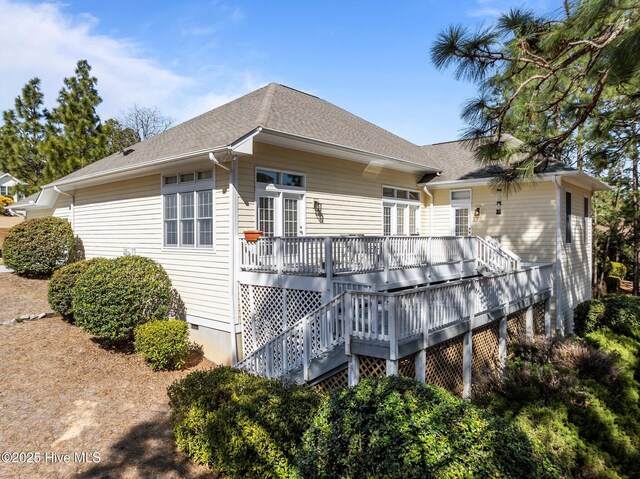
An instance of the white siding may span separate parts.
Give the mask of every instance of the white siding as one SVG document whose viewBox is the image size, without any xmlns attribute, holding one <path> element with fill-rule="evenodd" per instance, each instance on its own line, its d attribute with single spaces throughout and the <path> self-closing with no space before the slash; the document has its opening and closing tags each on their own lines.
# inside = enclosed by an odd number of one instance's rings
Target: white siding
<svg viewBox="0 0 640 479">
<path fill-rule="evenodd" d="M 71 197 L 64 195 L 60 195 L 56 201 L 52 209 L 42 210 L 31 210 L 27 211 L 27 218 L 29 219 L 47 216 L 54 216 L 66 219 L 71 222 Z"/>
</svg>

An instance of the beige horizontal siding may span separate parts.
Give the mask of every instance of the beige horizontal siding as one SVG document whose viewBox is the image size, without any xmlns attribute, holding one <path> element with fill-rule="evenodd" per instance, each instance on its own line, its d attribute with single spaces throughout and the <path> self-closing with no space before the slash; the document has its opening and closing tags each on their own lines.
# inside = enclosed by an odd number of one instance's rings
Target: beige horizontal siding
<svg viewBox="0 0 640 479">
<path fill-rule="evenodd" d="M 332 235 L 355 234 L 382 235 L 382 185 L 387 185 L 416 190 L 419 175 L 387 169 L 351 161 L 346 161 L 311 153 L 257 143 L 252 157 L 242 157 L 239 161 L 239 232 L 256 227 L 255 193 L 255 167 L 261 167 L 306 174 L 306 235 Z M 313 206 L 315 199 L 322 205 L 322 217 L 316 215 Z"/>
<path fill-rule="evenodd" d="M 590 198 L 590 191 L 571 185 L 563 185 L 561 199 L 561 207 L 562 259 L 563 293 L 564 301 L 562 309 L 565 318 L 569 320 L 573 318 L 573 310 L 578 304 L 591 298 L 591 283 L 592 249 L 588 239 L 585 243 L 584 198 Z M 571 243 L 566 243 L 565 233 L 565 201 L 567 188 L 572 194 L 572 206 L 571 225 L 572 239 Z M 589 221 L 586 229 L 591 239 L 591 223 Z"/>
<path fill-rule="evenodd" d="M 162 199 L 161 194 L 161 175 L 157 174 L 80 189 L 75 192 L 74 223 L 75 234 L 81 238 L 87 259 L 101 256 L 110 258 L 121 256 L 125 249 L 135 249 L 136 254 L 149 257 L 159 262 L 167 271 L 186 306 L 187 314 L 228 323 L 230 310 L 229 257 L 229 215 L 228 172 L 218 167 L 215 173 L 216 180 L 214 233 L 215 237 L 215 251 L 193 249 L 172 249 L 163 247 Z M 60 195 L 54 210 L 43 211 L 44 214 L 68 217 L 70 197 Z M 176 171 L 189 171 L 211 168 L 211 162 L 204 161 Z"/>
<path fill-rule="evenodd" d="M 527 186 L 515 193 L 502 196 L 502 215 L 496 215 L 496 193 L 488 186 L 479 186 L 465 189 L 471 189 L 471 202 L 472 216 L 475 209 L 480 207 L 480 217 L 472 217 L 471 235 L 494 237 L 507 247 L 522 257 L 525 262 L 555 262 L 555 223 L 556 219 L 555 206 L 555 188 L 551 182 L 540 182 L 531 186 Z M 438 189 L 431 191 L 434 196 L 433 227 L 433 235 L 452 235 L 450 197 L 450 189 Z M 429 224 L 430 212 L 427 206 L 423 211 L 423 223 Z"/>
</svg>

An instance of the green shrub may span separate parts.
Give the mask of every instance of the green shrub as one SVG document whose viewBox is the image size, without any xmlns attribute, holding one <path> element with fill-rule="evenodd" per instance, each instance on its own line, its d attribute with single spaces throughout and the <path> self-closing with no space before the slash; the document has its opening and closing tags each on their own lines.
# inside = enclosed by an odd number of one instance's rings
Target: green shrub
<svg viewBox="0 0 640 479">
<path fill-rule="evenodd" d="M 529 478 L 560 477 L 559 471 L 540 451 L 543 446 L 531 442 L 522 432 L 503 421 L 492 418 L 473 405 L 444 390 L 406 378 L 389 377 L 361 381 L 357 387 L 347 388 L 333 394 L 315 418 L 313 425 L 305 435 L 301 466 L 302 477 L 333 478 L 462 478 L 485 477 L 502 478 L 525 477 Z"/>
<path fill-rule="evenodd" d="M 586 478 L 607 478 L 636 477 L 640 467 L 640 431 L 639 384 L 633 377 L 638 365 L 639 342 L 619 336 L 606 328 L 586 335 L 587 344 L 570 338 L 530 345 L 522 345 L 512 348 L 500 383 L 496 382 L 487 396 L 476 398 L 476 402 L 493 414 L 503 416 L 544 445 L 548 452 L 562 465 L 569 477 Z"/>
<path fill-rule="evenodd" d="M 114 259 L 91 264 L 77 280 L 73 295 L 72 306 L 76 323 L 96 337 L 108 342 L 113 342 L 131 339 L 135 326 L 154 320 L 166 319 L 170 308 L 172 295 L 170 279 L 163 267 L 151 259 L 139 256 L 125 256 Z"/>
<path fill-rule="evenodd" d="M 49 276 L 57 269 L 68 264 L 74 257 L 74 247 L 75 241 L 71 227 L 66 220 L 54 217 L 44 217 L 25 221 L 10 228 L 6 236 L 3 246 L 3 257 L 5 265 L 20 275 L 30 277 L 42 277 Z"/>
<path fill-rule="evenodd" d="M 615 331 L 624 333 L 635 328 L 640 328 L 640 297 L 624 295 L 610 295 L 600 300 L 590 300 L 582 303 L 575 308 L 574 313 L 574 332 L 579 336 L 583 336 L 600 328 L 606 327 L 611 328 Z"/>
<path fill-rule="evenodd" d="M 134 330 L 134 338 L 135 350 L 143 356 L 153 370 L 170 370 L 181 369 L 184 365 L 189 352 L 189 336 L 187 323 L 180 320 L 158 320 L 139 325 Z"/>
<path fill-rule="evenodd" d="M 231 478 L 267 478 L 300 477 L 296 464 L 303 434 L 309 427 L 323 397 L 306 387 L 280 381 L 260 378 L 238 370 L 226 367 L 219 367 L 208 371 L 197 371 L 170 386 L 168 390 L 172 412 L 172 424 L 178 447 L 188 456 Z"/>
<path fill-rule="evenodd" d="M 89 260 L 84 260 L 72 263 L 59 269 L 54 272 L 48 284 L 48 300 L 53 310 L 61 315 L 69 321 L 73 321 L 73 313 L 72 300 L 73 294 L 77 280 L 86 270 L 91 265 L 99 261 L 108 261 L 103 258 L 96 258 Z"/>
<path fill-rule="evenodd" d="M 611 294 L 614 293 L 618 292 L 620 290 L 621 280 L 619 277 L 613 276 L 607 276 L 605 279 L 605 284 L 607 289 L 607 293 Z"/>
<path fill-rule="evenodd" d="M 623 279 L 626 277 L 627 271 L 627 267 L 622 263 L 610 261 L 608 265 L 608 270 L 607 272 L 609 276 L 611 276 Z"/>
</svg>

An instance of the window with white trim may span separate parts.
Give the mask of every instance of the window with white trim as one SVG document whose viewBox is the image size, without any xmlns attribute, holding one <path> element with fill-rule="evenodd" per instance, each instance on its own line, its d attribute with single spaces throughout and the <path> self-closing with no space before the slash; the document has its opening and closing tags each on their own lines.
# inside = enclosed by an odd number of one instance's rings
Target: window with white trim
<svg viewBox="0 0 640 479">
<path fill-rule="evenodd" d="M 589 245 L 591 241 L 590 235 L 591 227 L 590 199 L 588 197 L 584 197 L 583 202 L 583 210 L 584 224 L 583 222 L 584 235 L 583 237 L 585 245 Z"/>
<path fill-rule="evenodd" d="M 570 244 L 572 241 L 572 193 L 566 190 L 565 195 L 565 243 Z"/>
<path fill-rule="evenodd" d="M 298 173 L 260 168 L 256 168 L 256 226 L 258 230 L 262 231 L 264 236 L 280 236 L 291 237 L 305 234 L 305 210 L 304 199 L 306 183 L 306 176 Z"/>
<path fill-rule="evenodd" d="M 9 187 L 5 186 L 0 186 L 0 196 L 9 196 Z"/>
<path fill-rule="evenodd" d="M 409 190 L 387 186 L 383 186 L 382 190 L 383 202 L 383 209 L 382 213 L 383 225 L 383 233 L 385 236 L 396 235 L 414 235 L 419 234 L 419 224 L 420 192 L 416 190 Z"/>
<path fill-rule="evenodd" d="M 162 176 L 163 213 L 163 243 L 165 247 L 171 247 L 212 249 L 214 245 L 214 177 L 213 170 L 205 170 Z"/>
</svg>

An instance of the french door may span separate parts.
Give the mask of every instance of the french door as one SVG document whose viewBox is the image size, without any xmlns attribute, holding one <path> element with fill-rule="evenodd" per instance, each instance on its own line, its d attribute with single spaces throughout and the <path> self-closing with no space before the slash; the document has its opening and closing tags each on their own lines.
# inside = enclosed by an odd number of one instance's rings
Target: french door
<svg viewBox="0 0 640 479">
<path fill-rule="evenodd" d="M 263 231 L 264 236 L 280 236 L 291 237 L 304 235 L 303 195 L 295 193 L 273 192 L 265 192 L 257 197 L 256 207 L 257 209 L 257 228 Z"/>
</svg>

